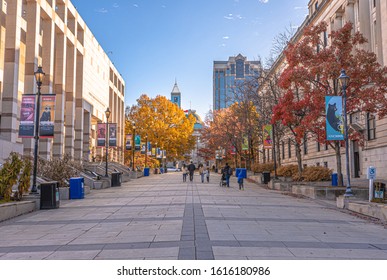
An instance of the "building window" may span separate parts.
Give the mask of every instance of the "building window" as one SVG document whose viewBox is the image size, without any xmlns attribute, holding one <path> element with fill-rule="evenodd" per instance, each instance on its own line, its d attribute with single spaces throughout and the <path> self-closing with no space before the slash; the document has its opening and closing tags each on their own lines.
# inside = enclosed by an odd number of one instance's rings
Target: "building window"
<svg viewBox="0 0 387 280">
<path fill-rule="evenodd" d="M 292 140 L 288 139 L 288 158 L 290 159 L 292 155 L 291 154 L 291 141 Z"/>
<path fill-rule="evenodd" d="M 325 148 L 324 146 L 325 150 L 328 150 L 329 146 L 327 142 L 325 144 Z"/>
<path fill-rule="evenodd" d="M 281 144 L 282 144 L 282 159 L 285 159 L 285 144 L 283 140 Z"/>
<path fill-rule="evenodd" d="M 372 140 L 376 139 L 376 129 L 375 120 L 375 116 L 369 113 L 367 113 L 367 130 L 368 140 Z"/>
<path fill-rule="evenodd" d="M 321 148 L 321 146 L 319 142 L 317 140 L 317 152 L 320 152 Z"/>
<path fill-rule="evenodd" d="M 319 10 L 318 9 L 318 1 L 316 1 L 315 4 L 315 11 Z"/>
<path fill-rule="evenodd" d="M 237 61 L 236 59 L 236 78 L 244 78 L 244 61 L 242 59 L 238 59 Z"/>
<path fill-rule="evenodd" d="M 318 163 L 317 161 L 316 166 L 319 167 L 320 165 L 319 161 Z"/>
<path fill-rule="evenodd" d="M 376 0 L 373 0 L 373 8 L 376 8 Z"/>
<path fill-rule="evenodd" d="M 231 74 L 234 75 L 235 75 L 235 64 L 231 64 Z"/>
<path fill-rule="evenodd" d="M 325 30 L 323 34 L 324 38 L 323 37 L 324 41 L 324 47 L 327 47 L 328 43 L 328 38 L 327 33 Z"/>
<path fill-rule="evenodd" d="M 328 162 L 324 162 L 324 167 L 327 168 L 328 168 Z"/>
</svg>

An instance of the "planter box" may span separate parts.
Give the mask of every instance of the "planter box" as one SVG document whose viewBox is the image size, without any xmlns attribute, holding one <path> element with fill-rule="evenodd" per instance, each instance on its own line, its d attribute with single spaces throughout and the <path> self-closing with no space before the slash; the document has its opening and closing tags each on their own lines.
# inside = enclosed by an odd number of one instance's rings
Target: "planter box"
<svg viewBox="0 0 387 280">
<path fill-rule="evenodd" d="M 36 206 L 34 201 L 23 201 L 19 202 L 12 202 L 1 204 L 0 205 L 0 221 L 2 221 L 21 215 L 34 211 Z"/>
</svg>

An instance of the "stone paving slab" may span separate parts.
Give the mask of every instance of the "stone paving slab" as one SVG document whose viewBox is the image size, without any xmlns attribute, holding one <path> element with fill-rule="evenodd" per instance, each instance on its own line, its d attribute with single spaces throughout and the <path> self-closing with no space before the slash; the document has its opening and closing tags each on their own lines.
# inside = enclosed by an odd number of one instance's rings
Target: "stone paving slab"
<svg viewBox="0 0 387 280">
<path fill-rule="evenodd" d="M 212 174 L 210 183 L 200 183 L 200 176 L 195 176 L 193 182 L 183 183 L 181 173 L 175 172 L 149 177 L 144 177 L 125 183 L 120 187 L 92 191 L 85 199 L 64 201 L 58 209 L 37 211 L 0 223 L 0 259 L 69 259 L 90 260 L 94 259 L 161 260 L 215 260 L 305 259 L 387 259 L 387 230 L 381 226 L 347 214 L 309 199 L 302 199 L 288 196 L 263 188 L 256 184 L 245 182 L 245 191 L 241 191 L 237 188 L 236 179 L 232 176 L 230 188 L 219 187 L 220 175 Z"/>
</svg>

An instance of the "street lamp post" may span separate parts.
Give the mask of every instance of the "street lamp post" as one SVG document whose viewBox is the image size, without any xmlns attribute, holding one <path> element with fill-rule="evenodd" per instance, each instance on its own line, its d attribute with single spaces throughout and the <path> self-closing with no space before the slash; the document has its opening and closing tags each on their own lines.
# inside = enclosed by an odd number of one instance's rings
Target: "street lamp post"
<svg viewBox="0 0 387 280">
<path fill-rule="evenodd" d="M 343 106 L 344 106 L 343 110 L 344 116 L 344 131 L 345 143 L 346 165 L 346 170 L 347 176 L 346 191 L 344 195 L 345 197 L 353 196 L 353 194 L 350 183 L 350 178 L 349 157 L 349 144 L 348 133 L 347 112 L 347 100 L 346 91 L 348 84 L 350 78 L 346 75 L 346 73 L 344 69 L 342 69 L 340 75 L 338 79 L 340 84 L 342 88 Z"/>
<path fill-rule="evenodd" d="M 135 171 L 135 162 L 134 164 L 135 156 L 135 144 L 136 136 L 135 132 L 136 134 L 136 129 L 135 122 L 132 122 L 133 134 L 132 152 L 132 170 Z"/>
<path fill-rule="evenodd" d="M 36 183 L 37 175 L 38 153 L 39 139 L 39 127 L 40 127 L 39 123 L 40 107 L 40 103 L 41 87 L 45 74 L 43 71 L 41 66 L 38 66 L 38 68 L 36 72 L 34 72 L 35 80 L 36 78 L 36 83 L 38 88 L 37 97 L 35 117 L 35 132 L 34 139 L 35 141 L 34 146 L 35 144 L 34 151 L 34 157 L 33 178 L 33 182 L 31 190 L 31 193 L 37 193 L 37 187 Z"/>
<path fill-rule="evenodd" d="M 147 167 L 147 161 L 148 147 L 148 137 L 146 134 L 145 139 L 146 139 L 145 143 L 146 141 L 145 150 L 145 167 Z"/>
<path fill-rule="evenodd" d="M 109 107 L 108 107 L 105 112 L 106 117 L 107 121 L 106 124 L 106 138 L 105 142 L 106 150 L 105 157 L 106 155 L 105 161 L 106 159 L 105 173 L 105 177 L 108 177 L 108 158 L 109 140 L 109 118 L 111 113 Z"/>
</svg>

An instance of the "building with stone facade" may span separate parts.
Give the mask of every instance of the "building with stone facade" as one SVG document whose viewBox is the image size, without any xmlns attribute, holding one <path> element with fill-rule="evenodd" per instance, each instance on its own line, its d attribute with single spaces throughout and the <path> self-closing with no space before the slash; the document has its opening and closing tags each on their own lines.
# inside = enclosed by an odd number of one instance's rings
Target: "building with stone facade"
<svg viewBox="0 0 387 280">
<path fill-rule="evenodd" d="M 295 42 L 301 38 L 302 31 L 308 26 L 317 24 L 324 21 L 328 24 L 328 35 L 332 31 L 343 27 L 346 22 L 352 22 L 355 30 L 360 32 L 367 38 L 368 42 L 363 46 L 366 50 L 374 52 L 377 56 L 379 64 L 387 67 L 387 1 L 383 0 L 311 0 L 308 5 L 309 9 L 309 14 L 292 39 Z M 355 141 L 351 141 L 349 146 L 350 150 L 349 155 L 351 177 L 358 177 L 365 178 L 367 173 L 368 166 L 375 166 L 377 169 L 378 178 L 387 179 L 387 159 L 387 119 L 380 119 L 376 116 L 362 112 L 350 115 L 348 119 L 350 129 L 353 129 L 363 133 L 365 142 L 363 147 Z M 320 145 L 315 142 L 309 141 L 302 147 L 302 155 L 303 163 L 309 166 L 325 166 L 336 172 L 336 161 L 333 149 L 326 145 Z M 280 140 L 279 153 L 283 164 L 296 164 L 295 148 L 286 137 Z M 270 75 L 274 75 L 281 72 L 286 62 L 282 53 L 269 71 Z M 342 170 L 345 176 L 345 164 L 344 149 L 341 149 L 342 153 Z"/>
<path fill-rule="evenodd" d="M 44 158 L 61 157 L 66 153 L 76 160 L 88 161 L 97 156 L 105 153 L 101 148 L 96 148 L 96 130 L 97 124 L 106 122 L 105 111 L 109 106 L 111 113 L 109 123 L 117 123 L 117 147 L 110 150 L 111 160 L 123 162 L 124 122 L 124 104 L 125 82 L 113 64 L 75 8 L 69 0 L 0 0 L 0 152 L 0 160 L 8 156 L 10 150 L 22 152 L 26 154 L 33 154 L 33 139 L 19 138 L 18 132 L 22 94 L 37 94 L 37 89 L 34 73 L 40 65 L 45 74 L 41 94 L 56 94 L 54 139 L 40 139 L 39 146 L 39 155 Z"/>
</svg>

